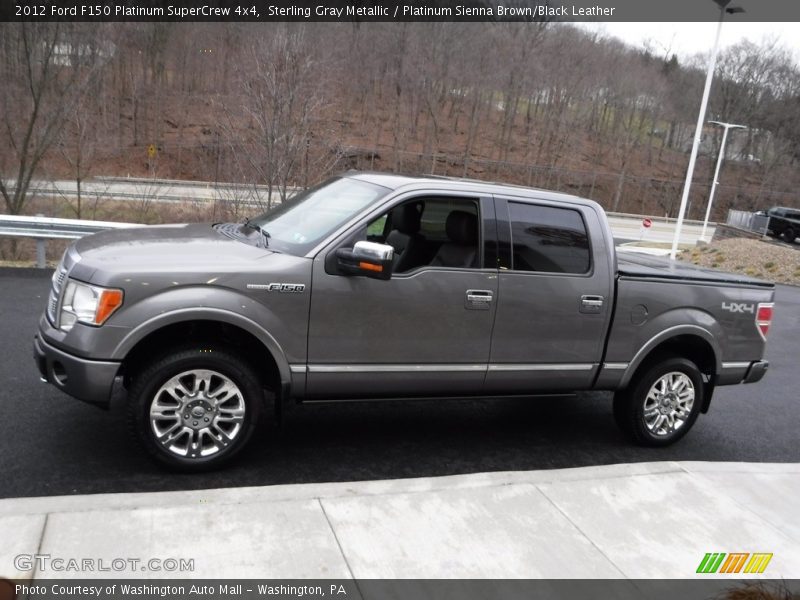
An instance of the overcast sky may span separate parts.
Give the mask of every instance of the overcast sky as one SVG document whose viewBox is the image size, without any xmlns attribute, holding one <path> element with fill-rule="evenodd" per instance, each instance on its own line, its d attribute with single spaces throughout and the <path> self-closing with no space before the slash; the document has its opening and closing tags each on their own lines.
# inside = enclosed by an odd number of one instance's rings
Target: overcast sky
<svg viewBox="0 0 800 600">
<path fill-rule="evenodd" d="M 579 26 L 595 31 L 599 31 L 618 38 L 635 47 L 641 47 L 646 41 L 652 41 L 654 51 L 676 53 L 680 59 L 694 54 L 709 52 L 713 44 L 717 23 L 713 22 L 702 23 L 610 23 L 594 24 L 584 23 Z M 746 23 L 724 22 L 720 42 L 722 49 L 744 39 L 759 43 L 766 38 L 777 38 L 785 46 L 794 52 L 795 60 L 800 64 L 800 23 Z"/>
</svg>

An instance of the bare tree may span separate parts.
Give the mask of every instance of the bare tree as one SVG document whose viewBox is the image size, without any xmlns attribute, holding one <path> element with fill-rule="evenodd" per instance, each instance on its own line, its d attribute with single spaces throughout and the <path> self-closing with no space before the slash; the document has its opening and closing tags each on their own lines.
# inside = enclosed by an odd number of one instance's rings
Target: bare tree
<svg viewBox="0 0 800 600">
<path fill-rule="evenodd" d="M 270 208 L 276 194 L 282 201 L 286 199 L 289 186 L 303 181 L 303 171 L 308 165 L 308 151 L 324 100 L 324 76 L 303 29 L 282 27 L 271 38 L 254 40 L 237 71 L 240 105 L 226 106 L 227 120 L 224 131 L 227 138 L 237 140 L 235 147 L 239 149 L 234 158 L 241 172 L 252 172 L 257 181 L 266 186 L 265 206 Z"/>
<path fill-rule="evenodd" d="M 67 122 L 63 128 L 59 137 L 59 151 L 62 158 L 67 165 L 76 183 L 76 191 L 75 204 L 70 206 L 78 219 L 82 218 L 83 183 L 88 178 L 95 161 L 98 145 L 97 131 L 95 117 L 98 107 L 91 93 L 84 93 L 78 98 L 67 117 Z"/>
<path fill-rule="evenodd" d="M 77 35 L 75 29 L 59 23 L 15 24 L 0 24 L 0 37 L 5 38 L 4 53 L 0 67 L 0 112 L 2 116 L 2 128 L 0 143 L 8 149 L 0 169 L 0 192 L 9 214 L 20 214 L 25 206 L 29 186 L 43 159 L 58 138 L 78 99 L 94 74 L 98 56 L 96 49 Z"/>
</svg>

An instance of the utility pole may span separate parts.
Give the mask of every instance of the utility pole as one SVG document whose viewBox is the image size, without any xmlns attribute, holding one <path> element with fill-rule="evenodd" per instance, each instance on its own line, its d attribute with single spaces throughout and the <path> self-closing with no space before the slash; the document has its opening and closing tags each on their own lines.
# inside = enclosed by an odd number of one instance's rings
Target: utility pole
<svg viewBox="0 0 800 600">
<path fill-rule="evenodd" d="M 706 242 L 706 232 L 716 188 L 718 184 L 718 179 L 720 170 L 724 157 L 726 144 L 728 133 L 730 129 L 747 129 L 746 126 L 716 121 L 713 120 L 708 122 L 720 126 L 724 128 L 723 136 L 721 144 L 710 193 L 702 229 L 700 240 Z"/>
<path fill-rule="evenodd" d="M 712 54 L 708 65 L 704 90 L 699 113 L 688 167 L 677 221 L 670 254 L 671 260 L 675 260 L 686 209 L 703 127 L 714 72 L 718 53 L 720 35 L 725 14 L 732 14 L 744 12 L 742 8 L 728 6 L 732 0 L 713 0 L 720 8 L 720 12 Z"/>
</svg>

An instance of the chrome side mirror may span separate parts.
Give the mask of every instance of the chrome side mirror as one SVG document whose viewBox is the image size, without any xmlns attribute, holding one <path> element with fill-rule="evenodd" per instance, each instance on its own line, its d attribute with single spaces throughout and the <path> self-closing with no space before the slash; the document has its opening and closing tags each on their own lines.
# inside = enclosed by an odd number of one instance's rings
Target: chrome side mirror
<svg viewBox="0 0 800 600">
<path fill-rule="evenodd" d="M 365 241 L 358 241 L 352 249 L 341 248 L 336 251 L 337 262 L 340 270 L 344 273 L 350 275 L 360 275 L 373 278 L 386 280 L 390 279 L 393 264 L 394 248 L 388 245 Z"/>
</svg>

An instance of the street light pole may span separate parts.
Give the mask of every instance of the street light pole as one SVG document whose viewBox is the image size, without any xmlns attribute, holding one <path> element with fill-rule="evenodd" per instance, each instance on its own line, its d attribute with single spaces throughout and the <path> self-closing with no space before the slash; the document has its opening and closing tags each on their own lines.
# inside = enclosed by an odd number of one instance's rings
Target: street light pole
<svg viewBox="0 0 800 600">
<path fill-rule="evenodd" d="M 671 260 L 675 260 L 689 195 L 690 188 L 702 133 L 702 130 L 717 58 L 720 34 L 726 11 L 731 14 L 744 11 L 740 7 L 727 8 L 732 0 L 712 0 L 721 7 L 712 54 L 708 66 L 704 90 L 699 113 L 688 167 L 675 231 L 670 254 Z"/>
<path fill-rule="evenodd" d="M 724 127 L 723 136 L 710 193 L 702 229 L 700 240 L 706 241 L 706 231 L 712 205 L 716 188 L 718 184 L 718 179 L 721 166 L 724 158 L 727 137 L 730 129 L 747 129 L 746 126 L 716 121 L 708 121 L 710 123 Z"/>
</svg>

